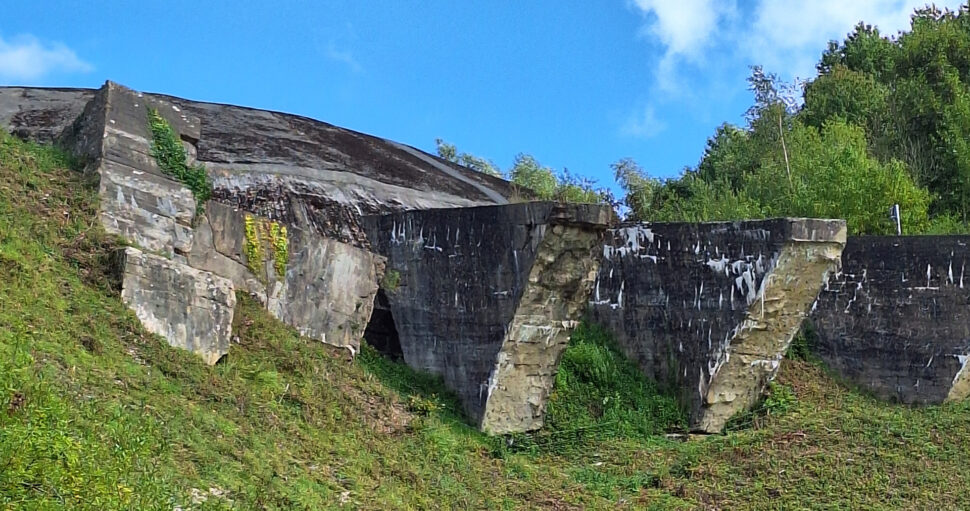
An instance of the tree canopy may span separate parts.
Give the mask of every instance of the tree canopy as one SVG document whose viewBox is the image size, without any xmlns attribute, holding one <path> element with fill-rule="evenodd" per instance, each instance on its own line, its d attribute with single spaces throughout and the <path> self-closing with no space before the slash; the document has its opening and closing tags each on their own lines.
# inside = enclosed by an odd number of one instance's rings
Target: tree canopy
<svg viewBox="0 0 970 511">
<path fill-rule="evenodd" d="M 542 165 L 534 156 L 524 153 L 516 155 L 512 166 L 504 173 L 499 167 L 489 160 L 458 151 L 454 145 L 440 139 L 436 139 L 438 157 L 468 167 L 473 170 L 508 179 L 516 188 L 521 199 L 554 200 L 564 202 L 587 203 L 604 203 L 613 205 L 615 201 L 611 192 L 604 188 L 597 188 L 595 182 L 572 173 L 567 168 L 557 173 L 552 168 Z"/>
<path fill-rule="evenodd" d="M 677 178 L 664 181 L 650 179 L 638 168 L 633 176 L 627 164 L 616 175 L 634 219 L 703 221 L 778 216 L 845 217 L 851 233 L 889 233 L 895 231 L 887 213 L 892 204 L 900 204 L 905 233 L 965 232 L 970 215 L 970 15 L 965 5 L 956 12 L 929 7 L 914 12 L 911 31 L 892 38 L 884 36 L 875 28 L 860 22 L 843 42 L 831 42 L 818 63 L 818 77 L 802 85 L 781 83 L 778 78 L 754 66 L 748 82 L 756 100 L 747 113 L 745 126 L 723 124 L 712 134 L 700 163 Z"/>
</svg>

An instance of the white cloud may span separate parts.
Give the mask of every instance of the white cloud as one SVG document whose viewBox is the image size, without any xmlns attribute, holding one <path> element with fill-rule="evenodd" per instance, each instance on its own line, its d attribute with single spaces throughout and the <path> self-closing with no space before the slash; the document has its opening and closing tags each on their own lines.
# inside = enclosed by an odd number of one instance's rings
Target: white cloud
<svg viewBox="0 0 970 511">
<path fill-rule="evenodd" d="M 738 66 L 761 64 L 769 71 L 778 73 L 787 78 L 810 78 L 814 73 L 814 67 L 829 40 L 841 40 L 861 21 L 878 26 L 882 34 L 891 35 L 909 28 L 910 16 L 915 9 L 923 6 L 933 0 L 758 0 L 740 15 L 735 0 L 633 0 L 633 4 L 646 19 L 644 33 L 658 41 L 664 49 L 657 68 L 657 87 L 667 93 L 678 87 L 680 67 L 686 64 L 695 66 L 703 73 L 703 66 L 709 62 L 705 54 L 712 51 L 736 61 Z M 961 0 L 936 0 L 936 6 L 954 9 L 960 5 Z"/>
<path fill-rule="evenodd" d="M 79 58 L 73 50 L 60 43 L 43 43 L 35 37 L 28 35 L 22 35 L 9 40 L 0 37 L 0 79 L 7 80 L 35 80 L 55 72 L 88 72 L 94 69 L 91 65 Z"/>
<path fill-rule="evenodd" d="M 829 40 L 842 40 L 861 21 L 878 27 L 882 34 L 891 36 L 910 28 L 910 17 L 915 9 L 925 6 L 928 0 L 814 0 L 810 2 L 761 0 L 756 8 L 753 22 L 742 36 L 745 55 L 751 64 L 762 64 L 768 69 L 792 77 L 811 78 L 815 72 L 815 65 Z M 937 6 L 957 8 L 961 1 L 936 1 Z"/>
<path fill-rule="evenodd" d="M 621 133 L 627 136 L 644 139 L 647 139 L 657 135 L 666 129 L 666 123 L 657 118 L 653 105 L 648 105 L 631 115 L 621 129 Z"/>
<path fill-rule="evenodd" d="M 362 67 L 351 52 L 347 50 L 339 50 L 333 42 L 330 42 L 325 49 L 325 56 L 331 60 L 347 65 L 353 72 L 358 73 L 362 71 Z"/>
<path fill-rule="evenodd" d="M 649 21 L 645 27 L 645 32 L 659 39 L 666 49 L 667 55 L 685 57 L 694 59 L 713 37 L 720 19 L 734 12 L 734 1 L 706 0 L 679 0 L 675 2 L 668 0 L 634 0 L 634 4 Z"/>
<path fill-rule="evenodd" d="M 647 21 L 641 32 L 645 37 L 655 39 L 664 47 L 664 52 L 658 63 L 657 82 L 661 90 L 668 93 L 675 93 L 682 89 L 678 66 L 683 60 L 698 64 L 704 62 L 704 51 L 715 41 L 719 27 L 723 20 L 733 18 L 736 8 L 734 0 L 633 0 L 633 5 L 637 8 Z"/>
</svg>

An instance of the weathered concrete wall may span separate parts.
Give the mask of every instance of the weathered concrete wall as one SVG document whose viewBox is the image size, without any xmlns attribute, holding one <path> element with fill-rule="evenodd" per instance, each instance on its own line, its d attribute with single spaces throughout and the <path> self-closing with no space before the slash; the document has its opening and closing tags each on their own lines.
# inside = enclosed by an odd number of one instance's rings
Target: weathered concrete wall
<svg viewBox="0 0 970 511">
<path fill-rule="evenodd" d="M 296 227 L 277 224 L 278 229 L 286 228 L 286 258 L 281 275 L 268 231 L 273 222 L 226 205 L 211 201 L 206 206 L 205 215 L 196 223 L 193 248 L 187 255 L 188 264 L 230 278 L 237 288 L 255 294 L 275 317 L 297 329 L 302 335 L 334 345 L 357 350 L 365 327 L 370 318 L 379 281 L 384 272 L 384 258 L 354 246 L 319 236 Z M 261 262 L 251 265 L 246 245 L 253 240 L 246 232 L 247 218 L 258 239 Z"/>
<path fill-rule="evenodd" d="M 197 155 L 202 123 L 198 118 L 156 96 L 142 94 L 109 82 L 93 95 L 78 118 L 57 137 L 57 141 L 88 162 L 87 171 L 99 175 L 101 219 L 107 231 L 118 234 L 143 249 L 167 257 L 165 265 L 154 263 L 150 272 L 124 274 L 126 279 L 141 279 L 124 285 L 134 290 L 148 289 L 147 279 L 159 278 L 161 286 L 175 278 L 183 287 L 190 278 L 206 279 L 215 276 L 227 279 L 230 293 L 238 288 L 257 295 L 272 314 L 309 337 L 356 350 L 370 316 L 384 263 L 382 258 L 362 248 L 319 236 L 310 222 L 301 222 L 308 230 L 295 225 L 282 225 L 216 202 L 206 204 L 204 215 L 198 216 L 195 199 L 189 189 L 162 172 L 151 153 L 151 137 L 146 108 L 156 108 L 180 135 L 191 160 Z M 181 311 L 194 300 L 190 294 L 180 303 L 174 294 L 157 303 L 145 302 L 157 298 L 153 293 L 132 291 L 125 299 L 151 330 L 165 336 L 171 344 L 206 354 L 223 354 L 229 332 L 212 332 L 212 340 L 204 342 L 208 325 Z M 272 245 L 269 229 L 286 230 L 279 248 Z M 260 249 L 244 248 L 254 239 Z M 261 262 L 250 262 L 249 255 L 260 256 Z M 205 355 L 207 361 L 214 362 L 219 356 Z M 285 262 L 276 257 L 277 250 L 284 253 Z M 188 321 L 162 326 L 166 320 L 176 321 Z"/>
<path fill-rule="evenodd" d="M 812 319 L 817 331 L 816 352 L 837 374 L 883 398 L 906 403 L 923 404 L 963 399 L 970 395 L 970 373 L 965 369 L 970 356 L 970 274 L 968 270 L 970 236 L 850 236 L 842 257 L 843 270 L 830 276 L 812 312 Z"/>
<path fill-rule="evenodd" d="M 192 243 L 192 222 L 196 209 L 196 202 L 189 188 L 163 174 L 151 153 L 151 136 L 148 125 L 147 106 L 160 107 L 159 111 L 175 128 L 188 137 L 198 137 L 198 119 L 187 119 L 170 105 L 160 105 L 135 92 L 109 82 L 95 96 L 82 115 L 59 139 L 78 156 L 90 161 L 88 169 L 100 175 L 101 219 L 106 229 L 149 250 L 171 256 L 188 252 Z"/>
<path fill-rule="evenodd" d="M 730 417 L 754 404 L 775 374 L 787 347 L 816 298 L 826 276 L 835 269 L 846 237 L 845 222 L 832 220 L 776 219 L 746 222 L 690 224 L 680 223 L 626 224 L 609 232 L 603 251 L 604 260 L 596 280 L 590 306 L 591 319 L 611 329 L 621 349 L 649 376 L 678 394 L 690 413 L 691 429 L 707 432 L 719 432 Z"/>
<path fill-rule="evenodd" d="M 147 106 L 154 106 L 175 127 L 189 137 L 198 137 L 198 119 L 187 119 L 176 109 L 109 82 L 93 95 L 80 116 L 57 137 L 59 143 L 88 162 L 86 170 L 99 176 L 100 216 L 102 224 L 108 232 L 117 234 L 152 255 L 133 248 L 126 250 L 123 266 L 123 301 L 133 309 L 147 329 L 164 337 L 171 345 L 194 351 L 211 365 L 228 351 L 231 334 L 232 307 L 235 302 L 233 281 L 189 266 L 185 257 L 193 245 L 193 222 L 196 212 L 196 202 L 189 188 L 163 174 L 151 153 L 151 138 L 148 125 Z"/>
<path fill-rule="evenodd" d="M 215 199 L 287 224 L 315 228 L 320 235 L 353 244 L 367 241 L 356 221 L 357 215 L 378 214 L 414 209 L 470 206 L 507 203 L 514 190 L 507 181 L 473 171 L 410 147 L 300 116 L 228 105 L 196 102 L 174 97 L 147 93 L 140 96 L 145 101 L 159 101 L 178 108 L 180 114 L 201 120 L 200 132 L 192 138 L 191 153 L 207 166 L 215 184 Z M 0 87 L 0 125 L 22 137 L 48 142 L 71 125 L 94 94 L 93 90 Z"/>
<path fill-rule="evenodd" d="M 0 87 L 0 125 L 16 136 L 42 143 L 51 143 L 75 121 L 95 94 L 96 90 L 90 89 L 11 87 Z"/>
<path fill-rule="evenodd" d="M 134 310 L 137 316 L 146 329 L 167 339 L 172 345 L 199 354 L 207 364 L 214 364 L 229 351 L 233 313 L 236 300 L 232 284 L 229 280 L 204 271 L 194 269 L 163 257 L 128 247 L 120 252 L 118 268 L 123 274 L 122 300 Z"/>
<path fill-rule="evenodd" d="M 598 263 L 602 232 L 611 220 L 612 212 L 606 207 L 586 205 L 567 206 L 550 203 L 525 203 L 503 206 L 418 211 L 363 218 L 373 247 L 388 258 L 389 276 L 385 290 L 405 361 L 412 367 L 442 375 L 446 384 L 458 394 L 468 415 L 482 429 L 491 433 L 506 433 L 541 428 L 546 403 L 561 356 L 574 323 L 581 318 Z"/>
</svg>

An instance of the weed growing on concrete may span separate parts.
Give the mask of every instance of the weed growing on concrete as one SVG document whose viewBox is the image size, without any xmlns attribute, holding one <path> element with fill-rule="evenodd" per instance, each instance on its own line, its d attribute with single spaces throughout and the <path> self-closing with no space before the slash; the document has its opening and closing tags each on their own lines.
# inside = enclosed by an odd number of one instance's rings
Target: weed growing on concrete
<svg viewBox="0 0 970 511">
<path fill-rule="evenodd" d="M 288 229 L 278 223 L 248 215 L 246 215 L 244 221 L 244 232 L 245 236 L 244 249 L 247 260 L 247 266 L 261 281 L 265 278 L 263 265 L 268 251 L 268 255 L 273 262 L 274 271 L 279 278 L 284 278 L 289 258 L 288 245 Z M 264 246 L 263 239 L 268 240 L 269 246 Z"/>
<path fill-rule="evenodd" d="M 264 251 L 261 240 L 259 220 L 251 215 L 246 215 L 244 221 L 244 235 L 245 237 L 244 248 L 247 266 L 251 272 L 260 277 L 263 273 L 263 255 Z"/>
<path fill-rule="evenodd" d="M 392 269 L 387 269 L 381 281 L 381 288 L 388 292 L 393 292 L 397 290 L 400 285 L 401 275 L 399 271 Z"/>
<path fill-rule="evenodd" d="M 289 257 L 288 250 L 288 239 L 287 228 L 275 222 L 269 222 L 269 234 L 270 242 L 273 248 L 273 252 L 274 268 L 279 278 L 284 279 Z"/>
<path fill-rule="evenodd" d="M 725 427 L 725 431 L 732 432 L 752 428 L 760 428 L 764 423 L 766 418 L 770 416 L 777 416 L 785 414 L 798 403 L 798 399 L 791 387 L 777 382 L 769 382 L 765 395 L 751 410 L 738 413 L 729 420 Z"/>
<path fill-rule="evenodd" d="M 816 357 L 813 354 L 813 349 L 817 339 L 817 335 L 813 324 L 810 320 L 806 319 L 803 323 L 798 332 L 793 338 L 785 355 L 786 359 L 806 361 L 814 361 Z"/>
<path fill-rule="evenodd" d="M 207 174 L 204 166 L 200 164 L 192 165 L 187 165 L 187 156 L 179 135 L 169 122 L 160 115 L 157 109 L 148 108 L 149 127 L 152 133 L 152 141 L 151 148 L 152 154 L 162 171 L 176 179 L 191 190 L 196 201 L 197 207 L 196 215 L 203 213 L 205 203 L 212 196 L 212 183 Z"/>
</svg>

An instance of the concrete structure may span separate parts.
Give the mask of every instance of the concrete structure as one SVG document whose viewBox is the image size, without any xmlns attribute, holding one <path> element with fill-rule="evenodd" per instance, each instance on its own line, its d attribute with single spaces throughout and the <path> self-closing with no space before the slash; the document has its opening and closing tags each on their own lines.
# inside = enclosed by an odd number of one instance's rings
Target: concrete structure
<svg viewBox="0 0 970 511">
<path fill-rule="evenodd" d="M 581 317 L 599 263 L 601 236 L 612 218 L 612 211 L 606 206 L 524 203 L 506 206 L 426 210 L 363 218 L 373 248 L 388 258 L 388 277 L 383 288 L 404 360 L 414 368 L 442 375 L 447 386 L 457 393 L 469 417 L 487 433 L 509 433 L 541 428 L 545 406 L 571 329 Z M 394 341 L 381 343 L 394 347 Z"/>
<path fill-rule="evenodd" d="M 693 224 L 679 223 L 627 224 L 610 231 L 602 248 L 604 257 L 589 305 L 592 318 L 612 330 L 621 349 L 638 364 L 645 374 L 677 393 L 690 413 L 690 428 L 703 432 L 719 432 L 730 417 L 754 404 L 776 372 L 789 343 L 803 321 L 829 273 L 835 270 L 847 235 L 844 220 L 775 219 L 762 221 Z"/>
<path fill-rule="evenodd" d="M 215 193 L 230 205 L 209 201 L 201 216 L 191 189 L 162 171 L 153 156 L 147 109 L 155 108 L 180 136 L 191 163 L 209 150 L 225 156 L 226 140 L 221 137 L 239 125 L 203 136 L 203 122 L 198 116 L 160 96 L 139 93 L 110 82 L 97 91 L 0 88 L 0 120 L 18 135 L 57 142 L 86 162 L 86 171 L 98 177 L 102 225 L 138 247 L 127 250 L 120 270 L 123 276 L 123 298 L 150 330 L 163 336 L 173 345 L 198 353 L 211 364 L 227 352 L 236 289 L 257 295 L 271 313 L 309 337 L 356 351 L 371 312 L 385 262 L 366 248 L 366 240 L 356 223 L 356 214 L 327 221 L 318 202 L 301 203 L 301 195 L 271 195 L 263 188 L 234 189 L 238 197 L 224 187 Z M 265 119 L 287 116 L 214 106 L 217 113 L 223 108 Z M 260 212 L 275 215 L 275 220 L 240 210 L 232 205 L 254 205 Z M 274 143 L 280 148 L 302 145 L 288 137 Z M 256 201 L 270 196 L 279 202 Z M 267 141 L 261 148 L 273 148 L 275 144 Z"/>
<path fill-rule="evenodd" d="M 830 275 L 812 312 L 817 338 L 814 349 L 826 364 L 843 378 L 885 399 L 913 404 L 925 404 L 964 399 L 970 394 L 970 372 L 966 371 L 970 353 L 970 258 L 970 236 L 863 236 L 849 238 L 842 257 L 843 265 L 841 272 Z"/>
<path fill-rule="evenodd" d="M 256 296 L 275 317 L 297 329 L 304 336 L 357 351 L 364 329 L 370 318 L 379 281 L 384 272 L 384 258 L 363 249 L 309 232 L 294 226 L 282 225 L 214 201 L 208 201 L 204 215 L 195 223 L 192 249 L 185 255 L 188 265 L 229 278 L 237 289 L 246 291 Z M 285 228 L 285 261 L 278 261 L 271 233 L 274 223 L 277 229 Z M 249 257 L 256 254 L 260 261 L 253 262 Z"/>
<path fill-rule="evenodd" d="M 301 226 L 309 222 L 319 234 L 344 242 L 363 241 L 367 238 L 359 230 L 356 217 L 365 214 L 380 214 L 416 209 L 506 204 L 513 192 L 509 182 L 467 169 L 411 147 L 296 115 L 221 104 L 198 102 L 158 94 L 136 93 L 142 106 L 159 102 L 168 106 L 162 110 L 186 140 L 190 156 L 204 163 L 214 181 L 214 199 L 287 224 Z M 87 89 L 65 89 L 0 87 L 0 125 L 20 137 L 50 143 L 72 126 L 99 91 Z"/>
<path fill-rule="evenodd" d="M 970 394 L 968 296 L 963 287 L 967 237 L 854 238 L 847 248 L 845 272 L 833 273 L 846 234 L 842 222 L 785 219 L 756 222 L 696 224 L 628 224 L 611 231 L 604 246 L 596 240 L 611 220 L 607 207 L 508 204 L 512 185 L 406 146 L 298 116 L 137 92 L 109 82 L 99 90 L 0 87 L 0 126 L 23 138 L 59 143 L 86 162 L 87 171 L 98 177 L 103 226 L 134 244 L 122 256 L 123 297 L 149 329 L 213 363 L 228 350 L 234 291 L 243 290 L 257 296 L 271 313 L 307 336 L 356 351 L 366 326 L 372 342 L 403 357 L 411 366 L 439 373 L 460 396 L 473 422 L 493 433 L 539 428 L 558 362 L 573 322 L 579 319 L 600 257 L 604 258 L 589 305 L 593 318 L 613 329 L 623 350 L 650 376 L 679 393 L 698 431 L 718 431 L 730 416 L 752 405 L 776 372 L 785 349 L 825 279 L 813 316 L 819 332 L 818 353 L 836 372 L 883 397 L 910 403 L 934 403 Z M 191 190 L 162 171 L 153 157 L 147 110 L 155 107 L 179 134 L 191 163 L 204 164 L 214 184 L 213 199 L 199 209 Z M 386 265 L 384 255 L 392 259 L 383 291 L 377 292 Z"/>
</svg>

